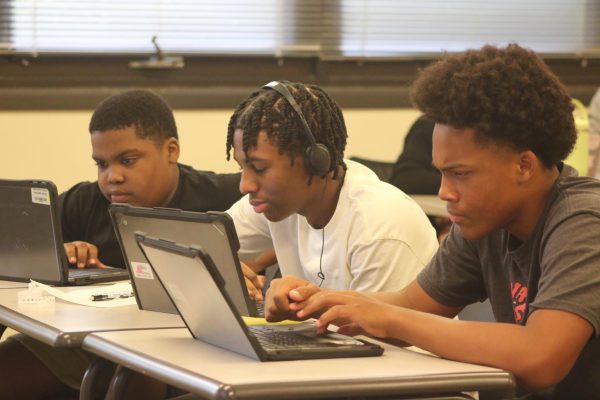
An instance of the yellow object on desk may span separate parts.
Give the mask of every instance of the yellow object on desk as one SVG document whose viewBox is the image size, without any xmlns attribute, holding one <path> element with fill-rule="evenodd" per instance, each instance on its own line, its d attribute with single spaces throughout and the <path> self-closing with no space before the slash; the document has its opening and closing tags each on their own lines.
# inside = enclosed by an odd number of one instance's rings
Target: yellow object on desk
<svg viewBox="0 0 600 400">
<path fill-rule="evenodd" d="M 242 316 L 242 317 L 244 321 L 247 326 L 268 325 L 290 325 L 302 323 L 303 321 L 285 320 L 277 322 L 269 322 L 264 318 L 256 317 Z"/>
</svg>

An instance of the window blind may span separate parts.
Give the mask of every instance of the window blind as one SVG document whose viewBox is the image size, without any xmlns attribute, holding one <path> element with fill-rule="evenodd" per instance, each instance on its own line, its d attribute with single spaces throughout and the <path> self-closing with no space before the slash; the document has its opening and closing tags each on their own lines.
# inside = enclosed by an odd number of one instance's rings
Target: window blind
<svg viewBox="0 0 600 400">
<path fill-rule="evenodd" d="M 150 38 L 157 35 L 157 40 L 163 50 L 173 53 L 194 54 L 277 54 L 297 47 L 301 48 L 314 40 L 306 40 L 306 32 L 320 12 L 320 1 L 302 1 L 303 5 L 299 10 L 295 2 L 272 0 L 221 0 L 217 1 L 173 0 L 18 0 L 9 1 L 2 0 L 0 9 L 4 9 L 3 26 L 9 26 L 4 32 L 0 29 L 0 42 L 14 51 L 42 53 L 146 53 L 155 51 Z"/>
<path fill-rule="evenodd" d="M 344 57 L 391 57 L 433 54 L 443 51 L 456 52 L 471 48 L 477 48 L 487 43 L 502 45 L 515 42 L 544 54 L 599 54 L 600 40 L 598 29 L 600 25 L 599 0 L 417 0 L 342 0 L 340 10 L 330 10 L 333 19 L 338 12 L 341 16 L 340 33 L 341 42 L 335 41 L 331 44 L 325 44 L 328 53 Z"/>
<path fill-rule="evenodd" d="M 545 54 L 588 56 L 600 56 L 600 0 L 295 0 L 103 0 L 0 0 L 0 47 L 9 52 L 108 54 L 155 52 L 150 38 L 157 36 L 159 44 L 165 52 L 181 54 L 237 54 L 287 56 L 311 56 L 325 59 L 418 57 L 479 47 L 485 43 L 502 44 L 516 42 Z"/>
</svg>

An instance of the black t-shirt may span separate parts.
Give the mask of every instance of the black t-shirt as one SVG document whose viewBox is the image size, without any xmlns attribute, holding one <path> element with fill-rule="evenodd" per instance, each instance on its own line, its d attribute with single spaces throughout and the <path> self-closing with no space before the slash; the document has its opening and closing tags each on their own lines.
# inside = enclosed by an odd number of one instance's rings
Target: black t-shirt
<svg viewBox="0 0 600 400">
<path fill-rule="evenodd" d="M 81 182 L 59 196 L 59 201 L 61 213 L 63 242 L 84 241 L 96 245 L 99 253 L 99 259 L 104 263 L 110 266 L 124 268 L 125 264 L 121 250 L 109 216 L 108 210 L 110 203 L 101 192 L 97 182 Z M 179 164 L 179 181 L 177 189 L 173 198 L 166 207 L 198 212 L 211 211 L 225 211 L 242 196 L 239 191 L 240 173 L 226 174 L 217 174 L 205 171 L 198 171 L 189 166 Z"/>
<path fill-rule="evenodd" d="M 403 151 L 394 165 L 393 172 L 389 182 L 403 191 L 408 194 L 437 194 L 440 186 L 441 178 L 441 174 L 436 168 L 432 166 L 432 138 L 433 130 L 435 125 L 434 121 L 424 117 L 420 117 L 411 127 L 406 137 Z"/>
</svg>

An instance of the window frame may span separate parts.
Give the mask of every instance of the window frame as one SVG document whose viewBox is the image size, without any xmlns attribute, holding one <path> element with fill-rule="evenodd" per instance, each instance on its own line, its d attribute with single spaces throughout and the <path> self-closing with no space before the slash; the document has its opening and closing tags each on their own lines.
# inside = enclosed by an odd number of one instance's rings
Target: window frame
<svg viewBox="0 0 600 400">
<path fill-rule="evenodd" d="M 283 79 L 317 84 L 324 88 L 345 108 L 401 108 L 412 107 L 408 94 L 410 83 L 417 77 L 418 71 L 432 61 L 435 57 L 386 60 L 363 59 L 325 60 L 313 57 L 231 56 L 185 56 L 185 68 L 168 70 L 136 70 L 128 67 L 129 61 L 144 59 L 148 55 L 41 55 L 36 57 L 24 54 L 0 54 L 0 110 L 45 110 L 92 109 L 105 97 L 132 88 L 150 88 L 164 96 L 175 109 L 231 109 L 253 90 L 272 80 Z M 550 67 L 568 87 L 572 96 L 587 104 L 600 84 L 600 58 L 547 57 L 546 61 Z"/>
</svg>

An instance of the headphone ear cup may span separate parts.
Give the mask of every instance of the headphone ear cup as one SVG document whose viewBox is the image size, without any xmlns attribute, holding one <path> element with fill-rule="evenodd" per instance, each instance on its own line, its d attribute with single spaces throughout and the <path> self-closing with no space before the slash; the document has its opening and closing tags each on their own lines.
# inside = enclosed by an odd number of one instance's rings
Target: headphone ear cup
<svg viewBox="0 0 600 400">
<path fill-rule="evenodd" d="M 310 146 L 306 148 L 304 159 L 305 164 L 308 171 L 311 175 L 322 176 L 326 175 L 330 171 L 331 161 L 330 154 L 326 146 L 318 143 L 314 146 Z"/>
</svg>

